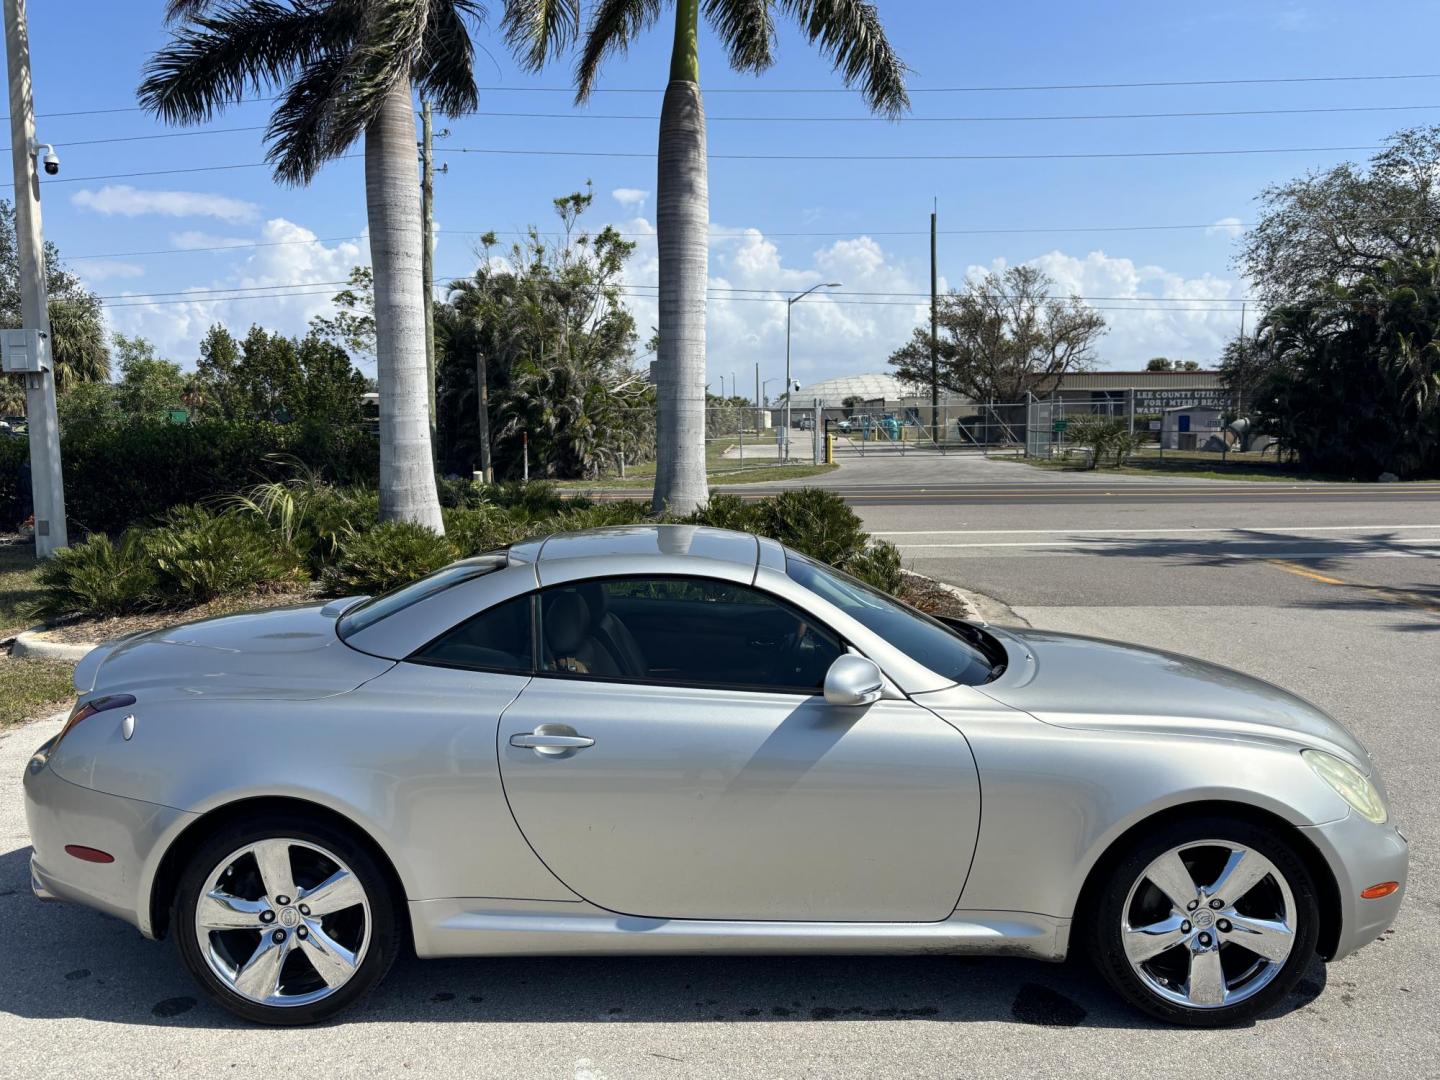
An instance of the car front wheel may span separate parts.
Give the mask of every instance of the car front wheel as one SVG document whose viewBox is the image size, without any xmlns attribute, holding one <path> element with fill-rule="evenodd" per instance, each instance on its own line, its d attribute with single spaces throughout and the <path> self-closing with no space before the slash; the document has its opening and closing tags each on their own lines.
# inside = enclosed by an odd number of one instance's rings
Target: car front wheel
<svg viewBox="0 0 1440 1080">
<path fill-rule="evenodd" d="M 182 957 L 194 977 L 215 1001 L 245 1019 L 276 1025 L 303 1025 L 327 1019 L 355 1003 L 381 980 L 394 958 L 401 937 L 396 904 L 384 874 L 364 846 L 337 829 L 278 819 L 230 827 L 209 838 L 194 855 L 180 881 L 174 925 Z"/>
<path fill-rule="evenodd" d="M 1162 1021 L 1198 1027 L 1219 1027 L 1248 1021 L 1276 1004 L 1294 985 L 1315 952 L 1320 927 L 1315 885 L 1302 859 L 1282 833 L 1239 820 L 1210 818 L 1166 824 L 1132 847 L 1118 862 L 1093 911 L 1091 951 L 1101 973 L 1128 1002 Z"/>
</svg>

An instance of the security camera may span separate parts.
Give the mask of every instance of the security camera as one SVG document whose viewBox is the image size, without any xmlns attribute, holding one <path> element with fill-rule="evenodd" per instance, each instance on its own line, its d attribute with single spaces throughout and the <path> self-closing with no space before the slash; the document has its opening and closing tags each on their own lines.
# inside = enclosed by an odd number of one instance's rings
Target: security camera
<svg viewBox="0 0 1440 1080">
<path fill-rule="evenodd" d="M 45 173 L 52 176 L 60 173 L 60 160 L 52 144 L 38 144 L 35 149 L 35 153 L 40 157 Z M 39 155 L 41 150 L 44 150 L 43 156 Z"/>
</svg>

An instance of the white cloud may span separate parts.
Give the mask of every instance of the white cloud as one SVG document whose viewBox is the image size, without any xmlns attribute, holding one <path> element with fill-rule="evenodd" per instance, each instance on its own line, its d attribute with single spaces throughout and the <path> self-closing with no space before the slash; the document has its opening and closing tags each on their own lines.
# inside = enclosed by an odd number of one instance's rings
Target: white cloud
<svg viewBox="0 0 1440 1080">
<path fill-rule="evenodd" d="M 1231 216 L 1219 219 L 1211 226 L 1207 227 L 1206 232 L 1207 236 L 1213 236 L 1220 235 L 1229 238 L 1236 238 L 1244 232 L 1243 224 L 1239 218 Z"/>
<path fill-rule="evenodd" d="M 758 229 L 715 224 L 711 228 L 707 346 L 709 380 L 718 391 L 720 374 L 737 376 L 742 389 L 751 387 L 757 360 L 764 380 L 784 374 L 786 297 L 821 282 L 841 282 L 843 289 L 817 291 L 793 308 L 792 371 L 802 384 L 833 375 L 888 371 L 888 357 L 928 318 L 928 263 L 898 256 L 871 236 L 839 239 L 797 257 Z M 1246 294 L 1245 283 L 1208 274 L 1194 277 L 1098 251 L 1075 255 L 1056 250 L 1031 261 L 1054 279 L 1058 292 L 1123 299 L 1094 301 L 1111 328 L 1098 347 L 1101 368 L 1137 369 L 1156 354 L 1211 364 L 1238 328 L 1239 298 Z M 653 222 L 638 216 L 616 226 L 638 242 L 626 274 L 627 283 L 653 286 L 659 277 Z M 654 289 L 634 289 L 627 300 L 643 342 L 659 320 Z M 989 266 L 967 268 L 970 276 L 1005 268 L 1001 259 Z"/>
<path fill-rule="evenodd" d="M 103 259 L 85 259 L 77 262 L 79 275 L 87 282 L 99 282 L 111 279 L 126 279 L 144 276 L 145 270 L 142 265 L 121 260 Z"/>
<path fill-rule="evenodd" d="M 1055 292 L 1084 296 L 1106 319 L 1110 329 L 1097 348 L 1100 368 L 1129 370 L 1139 368 L 1152 356 L 1196 360 L 1210 367 L 1217 361 L 1222 347 L 1238 332 L 1241 299 L 1246 293 L 1244 283 L 1207 274 L 1190 278 L 1155 265 L 1138 265 L 1128 258 L 1110 256 L 1099 250 L 1077 257 L 1056 250 L 1027 262 L 1043 270 L 1055 283 Z M 971 277 L 988 270 L 1004 270 L 1005 260 L 997 260 L 988 267 L 971 266 Z"/>
<path fill-rule="evenodd" d="M 250 246 L 254 241 L 243 237 L 223 236 L 196 230 L 188 230 L 170 234 L 170 242 L 173 247 L 189 250 L 198 250 L 212 248 L 243 247 Z"/>
<path fill-rule="evenodd" d="M 368 245 L 351 241 L 328 245 L 319 242 L 314 232 L 284 218 L 268 219 L 252 242 L 265 245 L 248 249 L 225 274 L 195 284 L 193 296 L 162 297 L 163 303 L 117 298 L 106 309 L 114 329 L 127 334 L 139 334 L 153 340 L 162 355 L 187 365 L 194 363 L 199 339 L 213 323 L 223 323 L 239 337 L 254 323 L 290 335 L 304 335 L 313 316 L 331 311 L 331 297 L 341 289 L 353 266 L 369 263 Z M 277 285 L 276 289 L 242 298 L 216 299 L 201 291 L 258 288 Z"/>
<path fill-rule="evenodd" d="M 621 187 L 612 191 L 612 198 L 624 208 L 631 211 L 638 211 L 649 198 L 650 192 L 642 189 Z"/>
<path fill-rule="evenodd" d="M 132 217 L 150 214 L 175 217 L 212 217 L 232 223 L 252 222 L 258 215 L 258 207 L 254 203 L 215 193 L 183 191 L 141 190 L 128 185 L 106 185 L 98 190 L 82 189 L 72 195 L 71 202 L 76 206 L 103 214 Z"/>
</svg>

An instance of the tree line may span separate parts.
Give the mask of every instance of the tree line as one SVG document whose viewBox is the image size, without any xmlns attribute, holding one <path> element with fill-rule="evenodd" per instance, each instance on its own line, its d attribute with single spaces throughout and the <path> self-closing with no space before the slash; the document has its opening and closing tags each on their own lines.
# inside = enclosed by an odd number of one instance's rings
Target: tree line
<svg viewBox="0 0 1440 1080">
<path fill-rule="evenodd" d="M 1440 125 L 1400 130 L 1365 166 L 1347 162 L 1266 188 L 1258 197 L 1257 221 L 1243 237 L 1235 267 L 1262 303 L 1252 331 L 1229 342 L 1215 361 L 1232 404 L 1229 419 L 1247 418 L 1257 433 L 1273 436 L 1280 452 L 1306 470 L 1355 478 L 1440 477 L 1440 138 Z M 1076 296 L 1056 296 L 1054 282 L 1037 267 L 1023 265 L 981 275 L 939 297 L 934 337 L 928 319 L 888 360 L 903 381 L 921 388 L 930 386 L 932 348 L 939 388 L 978 401 L 1017 402 L 1053 391 L 1066 373 L 1093 368 L 1106 321 Z M 1147 364 L 1148 371 L 1198 371 L 1199 362 L 1156 357 Z"/>
</svg>

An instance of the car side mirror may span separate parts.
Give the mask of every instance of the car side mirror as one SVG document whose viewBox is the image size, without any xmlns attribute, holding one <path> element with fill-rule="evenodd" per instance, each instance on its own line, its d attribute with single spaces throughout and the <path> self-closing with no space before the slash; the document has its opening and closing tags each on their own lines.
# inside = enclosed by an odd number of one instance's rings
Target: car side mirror
<svg viewBox="0 0 1440 1080">
<path fill-rule="evenodd" d="M 864 706 L 872 704 L 881 698 L 884 686 L 884 678 L 879 668 L 870 660 L 857 655 L 847 654 L 837 658 L 827 671 L 824 682 L 824 697 L 828 704 L 840 706 Z"/>
</svg>

